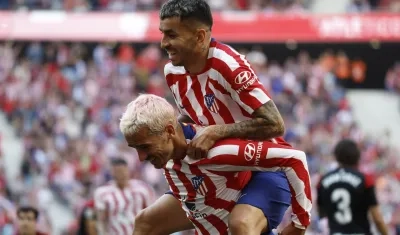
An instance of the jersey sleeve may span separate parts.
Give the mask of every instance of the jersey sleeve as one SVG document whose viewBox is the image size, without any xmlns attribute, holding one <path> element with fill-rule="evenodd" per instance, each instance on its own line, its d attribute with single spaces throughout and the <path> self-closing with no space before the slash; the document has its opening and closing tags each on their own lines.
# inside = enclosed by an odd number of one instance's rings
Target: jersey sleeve
<svg viewBox="0 0 400 235">
<path fill-rule="evenodd" d="M 229 47 L 224 45 L 222 49 L 228 54 L 225 59 L 225 57 L 220 59 L 224 61 L 224 65 L 222 62 L 219 71 L 223 79 L 222 83 L 224 87 L 230 94 L 233 100 L 234 100 L 246 111 L 251 114 L 258 108 L 269 101 L 271 99 L 267 91 L 263 85 L 259 80 L 256 75 L 249 63 L 245 58 L 245 56 L 241 55 Z"/>
<path fill-rule="evenodd" d="M 198 165 L 207 165 L 207 169 L 219 171 L 283 171 L 286 175 L 290 186 L 292 207 L 293 209 L 292 221 L 296 227 L 304 229 L 310 224 L 310 215 L 312 207 L 311 188 L 310 178 L 305 153 L 301 151 L 270 142 L 262 142 L 239 140 L 227 140 L 219 141 L 208 153 L 208 157 L 191 163 Z"/>
<path fill-rule="evenodd" d="M 378 202 L 376 197 L 375 188 L 375 181 L 373 176 L 372 175 L 364 174 L 365 179 L 364 177 L 365 193 L 367 206 L 370 207 L 378 205 Z"/>
<path fill-rule="evenodd" d="M 106 203 L 103 197 L 104 193 L 104 192 L 103 188 L 99 187 L 101 188 L 97 188 L 94 193 L 94 205 L 96 210 L 106 210 Z"/>
<path fill-rule="evenodd" d="M 323 203 L 323 189 L 321 185 L 321 178 L 319 182 L 317 185 L 317 204 L 319 217 L 321 217 L 321 218 L 326 216 L 326 213 L 324 212 Z"/>
<path fill-rule="evenodd" d="M 149 206 L 155 202 L 156 198 L 154 189 L 149 185 L 145 185 L 146 190 L 145 188 L 146 194 L 143 196 L 145 196 L 144 207 L 145 208 Z"/>
</svg>

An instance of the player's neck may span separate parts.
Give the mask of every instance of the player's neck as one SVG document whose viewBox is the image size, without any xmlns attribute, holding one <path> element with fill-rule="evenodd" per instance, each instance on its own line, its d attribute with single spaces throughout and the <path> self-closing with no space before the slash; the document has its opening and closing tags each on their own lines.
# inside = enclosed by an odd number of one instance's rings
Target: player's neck
<svg viewBox="0 0 400 235">
<path fill-rule="evenodd" d="M 358 170 L 358 165 L 353 165 L 339 164 L 340 167 L 343 168 L 351 169 Z"/>
<path fill-rule="evenodd" d="M 35 231 L 29 231 L 19 232 L 18 235 L 36 235 L 37 231 L 36 233 L 36 229 Z"/>
<path fill-rule="evenodd" d="M 208 55 L 209 51 L 209 44 L 207 44 L 204 48 L 204 50 L 202 50 L 199 52 L 193 55 L 188 64 L 184 66 L 186 71 L 188 71 L 189 74 L 197 74 L 202 72 L 205 68 L 207 64 Z"/>
<path fill-rule="evenodd" d="M 174 159 L 180 160 L 186 157 L 187 147 L 186 139 L 181 125 L 178 125 L 177 129 L 177 133 L 178 137 L 174 145 L 174 155 L 173 153 Z"/>
<path fill-rule="evenodd" d="M 125 180 L 121 182 L 116 182 L 116 186 L 120 189 L 123 189 L 128 186 L 128 180 Z"/>
</svg>

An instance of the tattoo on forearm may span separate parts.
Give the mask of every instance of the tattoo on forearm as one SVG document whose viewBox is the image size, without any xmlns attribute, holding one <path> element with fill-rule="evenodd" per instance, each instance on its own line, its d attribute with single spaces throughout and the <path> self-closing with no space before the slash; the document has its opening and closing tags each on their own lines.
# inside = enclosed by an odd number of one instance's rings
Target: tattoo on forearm
<svg viewBox="0 0 400 235">
<path fill-rule="evenodd" d="M 256 140 L 267 140 L 281 136 L 285 133 L 283 120 L 277 108 L 272 100 L 271 100 L 253 112 L 253 119 L 240 122 L 234 124 L 222 125 L 217 125 L 217 130 L 219 134 L 223 138 L 238 138 Z"/>
</svg>

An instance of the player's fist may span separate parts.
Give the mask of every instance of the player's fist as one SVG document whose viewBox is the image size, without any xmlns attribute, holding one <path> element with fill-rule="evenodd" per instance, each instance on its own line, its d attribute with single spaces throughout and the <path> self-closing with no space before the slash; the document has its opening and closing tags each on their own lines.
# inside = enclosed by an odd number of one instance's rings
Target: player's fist
<svg viewBox="0 0 400 235">
<path fill-rule="evenodd" d="M 197 159 L 206 158 L 209 150 L 215 143 L 219 138 L 218 137 L 213 129 L 213 126 L 210 126 L 203 128 L 200 130 L 196 128 L 197 132 L 198 131 L 196 135 L 189 144 L 188 147 L 187 154 L 190 158 L 194 159 Z"/>
<path fill-rule="evenodd" d="M 280 235 L 304 235 L 306 230 L 304 229 L 300 229 L 296 227 L 291 223 L 285 227 L 282 231 L 277 234 Z"/>
</svg>

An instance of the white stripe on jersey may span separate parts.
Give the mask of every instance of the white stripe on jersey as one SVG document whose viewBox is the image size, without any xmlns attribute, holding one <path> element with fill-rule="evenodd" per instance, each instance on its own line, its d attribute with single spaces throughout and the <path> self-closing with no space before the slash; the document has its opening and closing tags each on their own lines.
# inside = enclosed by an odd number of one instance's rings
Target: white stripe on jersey
<svg viewBox="0 0 400 235">
<path fill-rule="evenodd" d="M 105 210 L 108 215 L 109 230 L 107 234 L 113 235 L 133 234 L 134 218 L 139 212 L 154 201 L 155 197 L 153 189 L 150 186 L 143 182 L 138 180 L 130 180 L 128 186 L 122 190 L 117 187 L 114 182 L 96 189 L 94 194 L 95 208 L 98 210 Z"/>
<path fill-rule="evenodd" d="M 171 160 L 167 162 L 165 169 L 169 174 L 173 183 L 170 187 L 172 192 L 172 187 L 176 187 L 179 191 L 182 209 L 187 213 L 188 218 L 197 222 L 210 234 L 220 234 L 218 230 L 222 228 L 215 227 L 212 223 L 209 222 L 210 216 L 216 216 L 227 228 L 229 213 L 231 212 L 226 208 L 216 208 L 206 203 L 206 199 L 211 201 L 220 200 L 234 204 L 241 195 L 240 191 L 231 188 L 227 188 L 227 183 L 228 179 L 226 177 L 209 172 L 207 166 L 194 167 L 198 170 L 198 174 L 194 174 L 186 161 L 190 159 L 185 159 L 184 161 L 180 161 L 180 170 L 176 171 L 173 169 L 175 162 Z M 192 179 L 201 176 L 205 179 L 200 183 L 196 184 L 199 188 L 194 192 L 192 191 L 195 186 Z M 211 188 L 207 188 L 206 181 L 210 180 L 216 191 L 210 192 Z M 214 198 L 209 198 L 204 196 L 205 190 L 211 195 L 215 193 L 216 197 Z M 178 173 L 184 175 L 184 179 L 189 181 L 184 182 L 178 177 Z M 200 234 L 202 229 L 196 226 L 196 222 L 192 224 L 196 227 L 196 231 Z M 189 195 L 194 195 L 194 198 L 188 198 Z M 236 174 L 235 172 L 231 172 L 231 176 Z M 220 222 L 217 226 L 221 226 Z M 216 205 L 219 207 L 223 205 Z M 236 184 L 238 183 L 230 182 Z"/>
<path fill-rule="evenodd" d="M 216 48 L 215 52 L 214 53 L 214 57 L 218 58 L 224 61 L 228 64 L 232 71 L 233 71 L 241 66 L 239 64 L 232 56 L 229 55 L 224 51 L 220 49 Z M 236 51 L 235 49 L 228 45 L 225 45 L 230 48 L 233 53 L 239 56 L 241 60 L 253 74 L 256 74 L 253 69 L 252 69 L 250 64 L 246 58 L 245 59 L 245 55 L 243 55 Z"/>
<path fill-rule="evenodd" d="M 180 113 L 182 114 L 184 110 L 182 108 L 182 101 L 181 96 L 177 95 L 174 94 L 179 94 L 179 90 L 177 82 L 176 84 L 173 84 L 170 88 L 173 94 L 173 96 L 178 107 Z"/>
<path fill-rule="evenodd" d="M 215 48 L 214 51 L 213 57 L 223 60 L 229 67 L 231 70 L 232 71 L 233 71 L 240 67 L 240 64 L 231 56 L 224 51 L 218 48 Z M 232 50 L 232 51 L 236 52 L 235 50 L 230 47 Z M 249 66 L 250 67 L 248 63 L 247 66 Z"/>
<path fill-rule="evenodd" d="M 269 97 L 265 96 L 258 96 L 257 93 L 258 95 L 261 91 L 262 94 L 263 91 L 262 90 L 258 88 L 254 88 L 253 90 L 249 92 L 251 96 L 252 95 L 255 98 L 259 100 L 261 103 L 265 103 L 271 100 Z"/>
<path fill-rule="evenodd" d="M 203 115 L 203 110 L 199 107 L 201 107 L 199 102 L 196 97 L 194 92 L 193 89 L 190 89 L 191 86 L 193 81 L 192 80 L 190 76 L 186 76 L 187 82 L 187 93 L 186 95 L 191 106 L 192 106 L 196 113 L 197 117 L 201 117 L 198 119 L 204 123 L 209 123 Z"/>
<path fill-rule="evenodd" d="M 231 95 L 233 97 L 226 100 L 231 100 L 234 102 L 230 103 L 232 106 L 226 106 L 229 107 L 234 107 L 239 105 L 245 110 L 249 113 L 253 113 L 254 111 L 252 108 L 243 102 L 238 103 L 231 99 L 233 98 L 236 100 L 240 100 L 239 94 L 234 90 L 232 88 L 230 84 L 224 79 L 221 80 L 222 77 L 223 79 L 223 75 L 221 74 L 216 70 L 212 68 L 211 68 L 209 72 L 208 71 L 209 77 L 209 78 L 221 84 Z M 255 98 L 259 100 L 260 102 L 269 101 L 270 99 L 266 97 L 263 99 L 260 97 L 256 96 Z M 234 109 L 230 110 L 231 114 L 234 114 L 233 110 Z M 240 108 L 237 114 L 241 114 Z M 254 96 L 254 93 L 251 95 Z M 244 119 L 248 119 L 250 118 L 246 118 Z"/>
<path fill-rule="evenodd" d="M 174 165 L 174 161 L 173 160 L 169 160 L 167 163 L 165 168 L 169 170 L 169 174 L 170 174 L 173 185 L 177 187 L 179 191 L 179 198 L 180 196 L 182 200 L 185 200 L 187 197 L 187 193 L 186 188 L 184 191 L 183 189 L 185 188 L 182 181 L 180 180 L 176 174 L 173 173 L 176 171 L 172 170 L 172 169 Z M 174 192 L 173 188 L 170 186 L 173 186 L 169 184 L 169 189 L 170 187 L 171 192 Z M 164 171 L 164 175 L 166 178 L 166 175 Z"/>
<path fill-rule="evenodd" d="M 238 155 L 240 146 L 238 145 L 220 145 L 222 146 L 213 147 L 212 150 L 211 148 L 207 154 L 207 158 L 210 159 L 222 155 Z M 188 157 L 183 160 L 189 164 L 192 164 L 201 161 L 201 159 L 193 159 Z M 187 141 L 190 142 L 190 141 L 191 140 Z"/>
<path fill-rule="evenodd" d="M 300 183 L 302 184 L 294 184 L 294 180 L 298 178 L 298 177 L 295 171 L 291 168 L 285 170 L 287 175 L 288 181 L 292 184 L 290 185 L 295 185 L 297 186 L 292 188 L 296 193 L 296 199 L 299 203 L 300 207 L 301 205 L 305 211 L 308 211 L 309 216 L 311 216 L 309 208 L 313 207 L 312 206 L 312 202 L 307 198 L 305 194 L 300 194 L 305 190 L 305 186 L 303 182 Z M 266 157 L 271 159 L 276 158 L 287 158 L 291 157 L 301 161 L 306 168 L 308 168 L 308 163 L 307 165 L 306 157 L 304 157 L 305 153 L 301 151 L 297 150 L 290 149 L 274 148 L 269 148 L 268 152 Z M 301 224 L 296 215 L 294 213 L 292 216 L 292 220 Z"/>
<path fill-rule="evenodd" d="M 222 145 L 212 148 L 208 153 L 207 158 L 211 159 L 217 156 L 224 155 L 238 155 L 239 153 L 239 145 Z"/>
<path fill-rule="evenodd" d="M 312 207 L 312 203 L 307 196 L 305 183 L 311 186 L 311 182 L 304 182 L 301 180 L 299 180 L 300 175 L 291 166 L 279 167 L 280 166 L 273 167 L 269 167 L 257 166 L 251 163 L 250 166 L 244 166 L 232 165 L 228 164 L 211 165 L 207 165 L 209 170 L 220 171 L 276 171 L 283 170 L 285 173 L 290 185 L 294 191 L 295 198 L 300 207 L 308 214 L 308 217 L 311 217 L 310 212 Z M 260 157 L 261 161 L 263 160 L 274 161 L 274 159 L 295 159 L 300 161 L 303 169 L 308 169 L 305 153 L 301 151 L 293 149 L 270 147 L 266 153 L 265 157 Z M 230 154 L 228 148 L 222 148 L 220 147 L 236 146 L 234 145 L 222 145 L 217 147 L 219 154 L 215 154 L 212 158 L 208 155 L 207 159 L 210 159 L 221 156 L 221 155 Z M 296 214 L 292 214 L 292 220 L 297 226 L 303 226 Z M 205 160 L 204 159 L 199 160 L 195 162 L 200 163 Z M 215 149 L 216 148 L 212 148 L 209 153 Z M 233 157 L 232 159 L 233 163 L 235 161 Z"/>
<path fill-rule="evenodd" d="M 144 210 L 143 205 L 145 204 L 144 199 L 147 195 L 145 194 L 140 194 L 140 196 L 135 197 L 134 203 L 132 205 L 133 209 L 132 212 L 133 210 L 136 216 L 143 208 Z M 132 196 L 136 195 L 134 191 L 131 191 Z"/>
<path fill-rule="evenodd" d="M 217 198 L 223 199 L 229 201 L 237 201 L 241 195 L 241 191 L 235 190 L 237 189 L 226 188 L 224 191 L 223 197 L 220 196 L 222 195 L 216 194 Z M 217 181 L 213 180 L 221 177 L 207 170 L 207 167 L 201 167 L 203 166 L 199 167 L 201 170 L 201 171 L 210 176 L 212 181 L 217 188 L 222 187 L 228 183 L 226 182 L 228 182 L 226 178 L 224 178 L 220 181 Z M 227 211 L 228 213 L 230 212 L 228 211 Z"/>
<path fill-rule="evenodd" d="M 169 73 L 178 74 L 185 74 L 186 72 L 187 71 L 183 68 L 185 67 L 179 66 L 174 66 L 170 63 L 167 63 L 164 68 L 164 73 L 165 75 Z"/>
<path fill-rule="evenodd" d="M 214 93 L 217 97 L 224 97 L 219 100 L 229 109 L 229 110 L 234 120 L 246 120 L 251 119 L 247 117 L 243 117 L 242 112 L 239 107 L 241 106 L 241 107 L 247 111 L 251 111 L 252 110 L 250 107 L 243 103 L 238 105 L 229 95 L 223 94 L 218 90 L 214 88 L 215 87 L 211 84 L 210 83 L 210 87 L 212 86 Z M 219 72 L 213 69 L 210 69 L 209 74 L 209 78 L 215 81 L 224 87 L 231 88 L 227 90 L 230 94 L 238 99 L 240 99 L 238 95 L 225 80 L 221 81 L 218 77 L 222 76 Z"/>
</svg>

